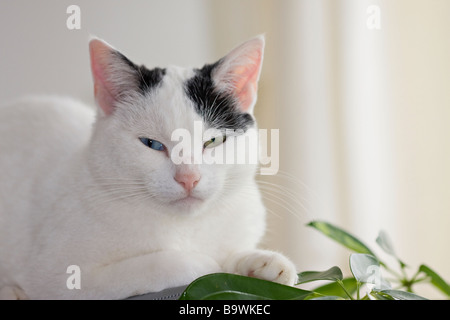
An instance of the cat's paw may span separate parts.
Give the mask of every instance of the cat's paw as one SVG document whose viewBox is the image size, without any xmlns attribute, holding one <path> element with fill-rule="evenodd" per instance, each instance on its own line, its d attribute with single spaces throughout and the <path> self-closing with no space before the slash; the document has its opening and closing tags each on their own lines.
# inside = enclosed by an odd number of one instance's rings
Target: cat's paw
<svg viewBox="0 0 450 320">
<path fill-rule="evenodd" d="M 294 285 L 298 279 L 295 266 L 290 260 L 280 253 L 264 250 L 253 250 L 255 251 L 250 251 L 244 254 L 240 254 L 233 262 L 234 266 L 232 268 L 236 273 L 247 276 L 263 279 L 287 285 Z"/>
<path fill-rule="evenodd" d="M 0 300 L 27 300 L 28 298 L 24 291 L 21 289 L 17 287 L 9 286 L 5 286 L 1 288 L 0 289 Z"/>
</svg>

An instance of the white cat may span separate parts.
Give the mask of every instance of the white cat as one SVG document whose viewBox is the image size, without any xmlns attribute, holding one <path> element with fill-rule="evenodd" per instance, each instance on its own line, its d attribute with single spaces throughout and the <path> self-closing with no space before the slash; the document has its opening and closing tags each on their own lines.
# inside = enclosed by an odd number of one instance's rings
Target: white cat
<svg viewBox="0 0 450 320">
<path fill-rule="evenodd" d="M 180 127 L 193 132 L 194 121 L 201 121 L 204 128 L 239 129 L 241 134 L 213 137 L 209 140 L 196 141 L 204 158 L 210 156 L 216 146 L 244 138 L 257 127 L 252 113 L 256 100 L 257 84 L 263 58 L 264 38 L 260 36 L 243 43 L 217 62 L 198 69 L 173 67 L 149 69 L 136 65 L 103 41 L 94 38 L 90 42 L 91 66 L 98 112 L 72 99 L 53 97 L 34 97 L 0 107 L 0 299 L 119 299 L 186 284 L 204 274 L 222 271 L 243 274 L 292 285 L 297 278 L 294 264 L 281 254 L 255 248 L 265 230 L 265 211 L 255 180 L 256 165 L 202 164 L 174 163 L 169 156 L 177 142 L 171 139 L 172 132 Z M 72 265 L 79 266 L 81 289 L 69 289 L 67 268 Z M 183 150 L 182 157 L 191 161 L 195 151 Z"/>
</svg>

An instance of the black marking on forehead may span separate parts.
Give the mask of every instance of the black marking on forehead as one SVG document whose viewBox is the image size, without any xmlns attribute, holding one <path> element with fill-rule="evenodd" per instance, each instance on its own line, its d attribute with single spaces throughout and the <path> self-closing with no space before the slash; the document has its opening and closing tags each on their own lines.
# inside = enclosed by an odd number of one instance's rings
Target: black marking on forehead
<svg viewBox="0 0 450 320">
<path fill-rule="evenodd" d="M 221 62 L 220 60 L 213 64 L 207 64 L 201 69 L 195 69 L 195 75 L 186 82 L 185 87 L 186 95 L 193 101 L 197 113 L 201 115 L 205 122 L 214 128 L 221 129 L 246 130 L 254 125 L 255 121 L 251 115 L 247 113 L 240 112 L 236 100 L 232 95 L 219 92 L 215 87 L 212 77 L 212 72 Z"/>
<path fill-rule="evenodd" d="M 140 76 L 139 77 L 139 89 L 144 93 L 154 88 L 160 84 L 166 72 L 166 70 L 161 68 L 155 68 L 150 70 L 145 67 L 145 66 L 142 65 L 136 68 Z"/>
<path fill-rule="evenodd" d="M 138 86 L 140 93 L 144 94 L 151 91 L 154 88 L 158 86 L 161 82 L 163 78 L 166 73 L 165 69 L 161 68 L 147 69 L 144 65 L 138 66 L 129 60 L 129 59 L 119 52 L 116 51 L 115 53 L 120 59 L 137 72 L 137 78 Z"/>
</svg>

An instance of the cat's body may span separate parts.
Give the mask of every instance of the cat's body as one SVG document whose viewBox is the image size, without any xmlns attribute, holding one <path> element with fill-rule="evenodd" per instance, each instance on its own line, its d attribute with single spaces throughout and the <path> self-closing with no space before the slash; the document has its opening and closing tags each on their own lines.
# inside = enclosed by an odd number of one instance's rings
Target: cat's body
<svg viewBox="0 0 450 320">
<path fill-rule="evenodd" d="M 203 274 L 222 271 L 239 273 L 290 284 L 295 280 L 295 269 L 290 261 L 278 253 L 255 249 L 265 230 L 265 210 L 254 178 L 256 165 L 200 164 L 173 164 L 169 156 L 176 144 L 170 134 L 179 127 L 194 132 L 195 121 L 201 121 L 205 127 L 244 129 L 245 134 L 227 137 L 227 141 L 242 139 L 256 127 L 250 114 L 256 98 L 256 83 L 262 58 L 262 39 L 258 38 L 236 49 L 218 63 L 196 70 L 173 67 L 149 70 L 136 66 L 116 51 L 99 40 L 91 40 L 91 58 L 98 109 L 96 121 L 94 109 L 67 98 L 39 97 L 24 99 L 0 108 L 0 238 L 0 298 L 95 298 L 118 299 L 188 283 Z M 233 83 L 233 90 L 244 85 L 232 99 L 226 97 L 229 72 L 242 55 L 248 66 L 252 54 L 258 56 L 245 84 Z M 81 289 L 71 289 L 67 281 L 72 274 L 68 266 L 79 266 Z M 218 101 L 225 110 L 212 112 L 209 105 Z M 202 147 L 203 156 L 208 157 L 209 148 Z M 187 159 L 194 157 L 184 150 L 183 156 Z M 215 98 L 208 97 L 214 87 Z"/>
</svg>

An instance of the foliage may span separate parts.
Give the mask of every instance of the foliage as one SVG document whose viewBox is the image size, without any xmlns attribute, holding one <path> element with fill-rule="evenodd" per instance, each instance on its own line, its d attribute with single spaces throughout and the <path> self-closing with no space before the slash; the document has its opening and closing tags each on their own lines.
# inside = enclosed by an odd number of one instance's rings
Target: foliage
<svg viewBox="0 0 450 320">
<path fill-rule="evenodd" d="M 408 277 L 406 271 L 408 267 L 397 255 L 390 239 L 386 233 L 381 231 L 375 241 L 384 252 L 396 259 L 400 269 L 400 273 L 396 272 L 379 258 L 368 246 L 351 234 L 329 223 L 321 221 L 312 221 L 308 225 L 353 251 L 349 258 L 349 266 L 353 277 L 344 278 L 341 269 L 336 266 L 324 271 L 307 271 L 299 273 L 296 287 L 288 286 L 264 280 L 232 274 L 222 273 L 211 274 L 198 278 L 189 285 L 179 299 L 184 300 L 265 300 L 269 299 L 284 300 L 411 300 L 421 300 L 426 299 L 414 293 L 413 288 L 415 284 L 427 281 L 450 299 L 450 285 L 432 269 L 425 265 L 421 265 L 412 277 Z M 319 280 L 331 282 L 311 290 L 306 290 L 299 288 L 302 284 Z M 394 277 L 388 281 L 382 276 L 382 270 Z M 395 283 L 397 287 L 393 288 L 391 282 Z"/>
</svg>

